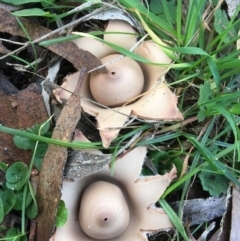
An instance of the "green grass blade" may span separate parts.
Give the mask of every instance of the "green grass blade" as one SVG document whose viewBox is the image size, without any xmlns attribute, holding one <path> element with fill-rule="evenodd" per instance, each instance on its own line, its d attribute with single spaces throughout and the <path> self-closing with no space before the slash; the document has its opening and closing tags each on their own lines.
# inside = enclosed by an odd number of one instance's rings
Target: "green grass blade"
<svg viewBox="0 0 240 241">
<path fill-rule="evenodd" d="M 98 40 L 99 41 L 104 43 L 118 52 L 135 60 L 141 62 L 146 63 L 152 65 L 160 66 L 164 66 L 168 67 L 170 65 L 168 64 L 163 64 L 149 61 L 149 60 L 142 57 L 124 48 L 110 42 L 104 40 L 95 36 L 92 36 L 91 34 L 80 32 L 73 32 L 73 34 L 74 34 L 85 37 L 91 37 Z M 166 48 L 168 47 L 158 45 L 164 52 L 170 54 L 173 60 L 175 57 L 176 56 L 172 53 L 173 52 L 168 50 L 172 48 Z"/>
<path fill-rule="evenodd" d="M 36 60 L 37 59 L 37 55 L 36 50 L 33 43 L 32 44 L 32 40 L 29 35 L 26 29 L 22 23 L 21 22 L 19 18 L 17 16 L 16 19 L 18 23 L 22 29 L 24 33 L 29 41 L 32 47 L 35 59 Z M 37 67 L 36 65 L 35 68 Z"/>
<path fill-rule="evenodd" d="M 206 162 L 204 162 L 204 163 L 198 166 L 199 167 L 192 168 L 194 169 L 183 176 L 183 177 L 175 182 L 169 186 L 167 190 L 166 190 L 162 196 L 162 198 L 164 198 L 171 193 L 176 189 L 182 185 L 183 184 L 190 180 L 190 179 L 203 169 L 207 167 L 208 166 L 210 165 Z"/>
<path fill-rule="evenodd" d="M 218 170 L 221 170 L 225 177 L 226 177 L 231 181 L 237 185 L 239 187 L 240 187 L 240 183 L 239 181 L 232 172 L 229 171 L 227 167 L 218 160 L 215 160 L 214 164 L 220 169 Z"/>
<path fill-rule="evenodd" d="M 177 35 L 177 45 L 179 48 L 182 44 L 182 34 L 181 36 L 182 30 L 182 26 L 183 28 L 182 21 L 182 0 L 178 0 L 177 3 L 177 8 L 176 19 Z"/>
<path fill-rule="evenodd" d="M 214 80 L 216 84 L 217 93 L 219 94 L 220 90 L 220 75 L 218 69 L 218 67 L 214 59 L 212 58 L 208 58 L 207 61 L 209 68 L 214 78 Z"/>
<path fill-rule="evenodd" d="M 197 47 L 175 47 L 177 48 L 171 47 L 173 48 L 169 47 L 164 47 L 166 48 L 173 51 L 184 54 L 193 55 L 199 55 L 206 56 L 210 57 L 210 55 L 202 49 Z"/>
<path fill-rule="evenodd" d="M 169 24 L 162 20 L 162 19 L 151 12 L 146 8 L 144 6 L 140 1 L 136 0 L 130 0 L 132 1 L 124 0 L 119 0 L 118 2 L 122 5 L 124 6 L 131 11 L 133 9 L 137 9 L 141 14 L 144 19 L 144 20 L 150 27 L 155 25 L 159 27 L 159 29 L 162 29 L 173 36 L 176 36 L 176 32 L 175 29 L 171 28 L 171 26 L 169 26 Z"/>
<path fill-rule="evenodd" d="M 167 200 L 161 199 L 160 198 L 159 202 L 161 206 L 164 210 L 175 227 L 182 236 L 185 241 L 189 241 L 189 238 L 188 238 L 186 233 L 182 222 L 179 218 L 174 211 L 166 201 Z"/>
<path fill-rule="evenodd" d="M 54 139 L 36 135 L 36 134 L 29 133 L 25 131 L 20 130 L 2 126 L 1 124 L 0 127 L 0 131 L 10 134 L 28 138 L 32 140 L 43 142 L 50 144 L 58 145 L 67 147 L 79 149 L 90 148 L 103 148 L 101 142 L 93 142 L 89 143 L 83 142 L 67 142 Z"/>
<path fill-rule="evenodd" d="M 193 137 L 191 137 L 187 135 L 184 136 L 188 137 L 188 140 L 192 142 L 192 143 L 197 149 L 208 163 L 214 171 L 215 171 L 222 174 L 227 178 L 232 181 L 234 180 L 234 183 L 239 186 L 240 186 L 240 183 L 234 175 L 234 174 L 228 171 L 226 167 L 223 169 L 221 164 L 220 166 L 218 161 L 217 161 L 215 156 L 205 147 L 200 143 Z"/>
<path fill-rule="evenodd" d="M 225 109 L 221 106 L 219 105 L 215 105 L 210 107 L 211 114 L 215 115 L 215 114 L 224 116 L 226 120 L 227 120 L 231 127 L 234 135 L 235 141 L 235 142 L 237 146 L 236 151 L 237 149 L 238 156 L 240 159 L 240 145 L 239 147 L 238 142 L 240 138 L 240 131 L 237 125 L 235 120 L 231 114 Z"/>
<path fill-rule="evenodd" d="M 178 132 L 174 133 L 169 133 L 162 135 L 159 137 L 152 139 L 138 142 L 137 145 L 138 146 L 153 144 L 157 143 L 161 143 L 161 142 L 177 138 L 181 136 L 182 134 L 181 132 Z"/>
<path fill-rule="evenodd" d="M 190 1 L 189 2 L 189 6 L 188 10 L 187 19 L 185 27 L 185 33 L 184 46 L 189 45 L 189 44 L 194 37 L 196 32 L 199 27 L 200 24 L 202 24 L 202 13 L 204 9 L 205 8 L 203 8 L 206 3 L 206 0 L 194 0 Z"/>
<path fill-rule="evenodd" d="M 173 28 L 172 20 L 171 17 L 167 2 L 166 0 L 162 0 L 162 4 L 164 11 L 167 21 L 168 25 L 172 28 Z"/>
</svg>

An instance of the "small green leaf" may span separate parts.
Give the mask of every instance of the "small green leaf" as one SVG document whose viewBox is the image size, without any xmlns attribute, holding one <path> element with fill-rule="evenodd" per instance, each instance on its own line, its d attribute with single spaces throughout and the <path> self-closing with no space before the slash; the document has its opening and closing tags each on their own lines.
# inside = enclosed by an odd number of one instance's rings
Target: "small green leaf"
<svg viewBox="0 0 240 241">
<path fill-rule="evenodd" d="M 40 171 L 42 165 L 43 157 L 41 157 L 37 155 L 35 155 L 34 160 L 34 166 L 38 169 L 36 170 Z"/>
<path fill-rule="evenodd" d="M 6 178 L 7 182 L 11 183 L 15 183 L 20 181 L 22 179 L 26 177 L 28 172 L 28 168 L 26 164 L 22 162 L 15 162 L 8 168 L 6 174 Z"/>
<path fill-rule="evenodd" d="M 56 227 L 60 227 L 64 225 L 66 223 L 68 216 L 68 211 L 63 200 L 60 200 L 59 202 L 58 211 L 57 209 L 56 223 Z"/>
<path fill-rule="evenodd" d="M 31 149 L 30 148 L 30 143 L 31 143 L 30 139 L 23 137 L 18 136 L 14 136 L 13 139 L 14 144 L 20 149 L 27 150 Z"/>
<path fill-rule="evenodd" d="M 162 0 L 151 0 L 149 7 L 150 7 L 151 12 L 153 12 L 155 14 L 159 15 L 162 19 L 166 21 L 167 19 L 168 21 L 169 17 L 174 24 L 176 20 L 176 16 L 177 6 L 175 2 L 175 0 L 163 0 L 165 1 L 164 4 Z M 168 11 L 165 11 L 164 6 L 165 3 L 167 8 L 166 10 Z"/>
<path fill-rule="evenodd" d="M 228 167 L 221 162 L 217 159 L 214 162 L 215 166 L 217 166 L 220 171 L 221 169 L 222 174 L 229 180 L 235 184 L 239 187 L 240 187 L 240 182 L 235 174 L 231 171 L 229 171 Z"/>
<path fill-rule="evenodd" d="M 233 105 L 229 110 L 230 113 L 233 114 L 239 115 L 240 113 L 240 103 Z"/>
<path fill-rule="evenodd" d="M 0 222 L 1 224 L 3 220 L 5 215 L 4 216 L 3 202 L 1 198 L 0 200 Z"/>
<path fill-rule="evenodd" d="M 200 109 L 197 115 L 198 121 L 201 122 L 206 118 L 206 111 L 204 107 L 200 107 Z"/>
<path fill-rule="evenodd" d="M 51 12 L 46 12 L 39 8 L 33 8 L 29 9 L 25 9 L 13 12 L 12 14 L 15 16 L 26 16 L 24 17 L 30 16 L 34 16 L 49 17 L 54 17 L 56 16 L 50 13 Z"/>
<path fill-rule="evenodd" d="M 212 58 L 208 58 L 207 61 L 209 68 L 210 69 L 212 74 L 214 78 L 215 83 L 216 85 L 215 84 L 218 94 L 220 91 L 220 76 L 218 68 L 216 61 Z"/>
<path fill-rule="evenodd" d="M 0 169 L 6 172 L 6 171 L 8 167 L 9 166 L 5 163 L 1 161 L 0 162 Z"/>
<path fill-rule="evenodd" d="M 210 83 L 206 81 L 207 82 L 203 82 L 205 83 L 201 85 L 200 86 L 199 96 L 198 105 L 200 105 L 200 110 L 199 109 L 198 115 L 198 119 L 199 121 L 203 121 L 205 119 L 206 115 L 206 110 L 205 106 L 201 106 L 201 104 L 202 104 L 207 101 L 210 100 L 210 99 L 212 96 L 211 84 Z"/>
<path fill-rule="evenodd" d="M 37 149 L 35 154 L 41 157 L 44 157 L 48 147 L 48 144 L 47 143 L 39 142 L 37 148 Z M 29 148 L 33 151 L 34 151 L 36 143 L 37 142 L 31 142 L 31 147 Z"/>
<path fill-rule="evenodd" d="M 26 216 L 30 219 L 34 219 L 36 217 L 38 213 L 38 209 L 36 203 L 33 201 L 26 209 Z"/>
<path fill-rule="evenodd" d="M 157 0 L 151 0 L 150 4 L 149 6 L 151 11 L 155 14 L 162 14 L 163 12 L 163 8 L 161 2 Z"/>
<path fill-rule="evenodd" d="M 31 128 L 35 134 L 40 135 L 41 135 L 41 136 L 46 134 L 48 131 L 50 127 L 50 121 L 47 121 L 47 122 L 36 124 Z"/>
<path fill-rule="evenodd" d="M 34 3 L 41 2 L 44 0 L 1 0 L 1 2 L 3 2 L 13 5 L 20 5 L 30 3 Z"/>
<path fill-rule="evenodd" d="M 167 172 L 172 169 L 173 165 L 176 167 L 178 172 L 181 173 L 182 167 L 182 160 L 175 156 L 171 157 L 170 152 L 169 153 L 164 151 L 149 151 L 148 154 L 148 158 L 154 167 L 153 167 L 160 175 L 164 175 Z M 155 174 L 154 173 L 153 170 L 150 170 L 150 166 L 148 165 L 144 165 L 142 172 L 142 175 L 146 176 Z"/>
<path fill-rule="evenodd" d="M 210 167 L 207 171 L 201 171 L 201 174 L 200 172 L 199 177 L 201 181 L 202 186 L 204 190 L 209 192 L 211 196 L 218 197 L 219 197 L 220 194 L 226 194 L 227 192 L 229 180 L 223 175 L 214 173 Z"/>
<path fill-rule="evenodd" d="M 22 235 L 24 236 L 21 236 L 19 241 L 28 241 L 27 237 L 25 236 L 27 235 Z"/>
<path fill-rule="evenodd" d="M 200 89 L 199 96 L 200 94 L 198 102 L 199 105 L 209 100 L 212 96 L 212 92 L 210 83 L 206 81 L 206 82 L 203 83 L 205 84 L 200 85 Z"/>
<path fill-rule="evenodd" d="M 27 165 L 22 162 L 16 162 L 10 166 L 7 170 L 6 175 L 6 179 L 7 183 L 6 184 L 9 189 L 18 190 L 20 190 L 28 179 L 28 169 Z"/>
<path fill-rule="evenodd" d="M 20 233 L 18 229 L 14 228 L 10 228 L 6 233 L 5 240 L 8 241 L 19 241 L 20 237 L 19 238 Z"/>
<path fill-rule="evenodd" d="M 214 5 L 214 7 L 218 4 L 219 0 L 212 0 L 211 3 L 213 7 Z"/>
<path fill-rule="evenodd" d="M 13 190 L 5 189 L 7 190 L 0 190 L 0 198 L 2 201 L 4 213 L 4 215 L 8 214 L 12 209 L 15 203 L 15 198 Z"/>
<path fill-rule="evenodd" d="M 237 33 L 234 27 L 233 27 L 226 32 L 228 33 L 222 33 L 225 31 L 229 24 L 229 21 L 227 15 L 225 11 L 221 10 L 221 8 L 218 8 L 215 12 L 215 16 L 214 25 L 216 32 L 220 35 L 222 35 L 224 43 L 229 43 L 233 38 L 237 36 Z"/>
<path fill-rule="evenodd" d="M 6 174 L 6 178 L 7 182 L 11 183 L 15 183 L 18 182 L 26 176 L 28 172 L 28 168 L 26 164 L 22 162 L 15 162 L 8 168 Z"/>
<path fill-rule="evenodd" d="M 15 197 L 16 201 L 13 207 L 14 210 L 22 210 L 23 196 L 23 188 L 19 190 L 14 192 Z M 32 200 L 32 197 L 30 192 L 28 188 L 25 202 L 25 208 L 29 206 Z"/>
<path fill-rule="evenodd" d="M 210 55 L 202 49 L 197 47 L 175 47 L 171 48 L 168 49 L 172 49 L 170 50 L 174 51 L 184 54 L 197 55 L 201 55 L 210 57 Z"/>
</svg>

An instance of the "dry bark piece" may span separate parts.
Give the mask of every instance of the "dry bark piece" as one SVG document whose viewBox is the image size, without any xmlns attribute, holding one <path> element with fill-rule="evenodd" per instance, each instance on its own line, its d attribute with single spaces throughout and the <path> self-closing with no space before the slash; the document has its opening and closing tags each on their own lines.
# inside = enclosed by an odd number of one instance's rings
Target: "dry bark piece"
<svg viewBox="0 0 240 241">
<path fill-rule="evenodd" d="M 59 146 L 53 145 L 49 145 L 49 147 L 44 158 L 40 175 L 36 198 L 38 203 L 39 213 L 37 217 L 38 226 L 37 233 L 37 241 L 48 241 L 51 235 L 54 230 L 55 225 L 55 221 L 58 205 L 61 195 L 61 188 L 63 175 L 63 171 L 68 154 L 67 148 Z M 79 94 L 80 92 L 82 82 L 86 73 L 86 69 L 82 69 L 80 72 L 80 77 L 73 95 L 69 98 L 62 111 L 58 119 L 55 127 L 53 133 L 52 138 L 61 140 L 66 141 L 71 141 L 76 125 L 80 118 L 81 112 L 81 98 Z"/>
<path fill-rule="evenodd" d="M 89 70 L 101 65 L 101 63 L 95 56 L 88 52 L 78 48 L 74 43 L 70 42 L 64 42 L 45 47 L 48 49 L 72 63 L 75 67 L 79 69 L 85 66 Z M 12 35 L 18 35 L 23 37 L 27 37 L 26 36 L 15 17 L 8 11 L 0 8 L 0 32 L 6 32 Z M 51 30 L 29 21 L 25 18 L 19 17 L 19 19 L 24 27 L 29 36 L 30 36 L 31 40 L 35 40 L 51 32 Z M 51 35 L 51 37 L 45 40 L 53 39 L 55 38 L 59 38 L 59 35 Z M 106 71 L 102 67 L 99 71 Z"/>
<path fill-rule="evenodd" d="M 0 74 L 0 122 L 4 125 L 12 128 L 21 129 L 25 129 L 31 127 L 37 123 L 40 123 L 46 120 L 48 117 L 40 92 L 36 84 L 31 84 L 28 88 L 23 90 L 19 92 L 4 76 Z M 0 132 L 0 160 L 6 162 L 10 164 L 16 160 L 20 160 L 28 164 L 31 159 L 32 152 L 18 149 L 13 142 L 13 138 L 12 135 L 6 133 Z"/>
</svg>

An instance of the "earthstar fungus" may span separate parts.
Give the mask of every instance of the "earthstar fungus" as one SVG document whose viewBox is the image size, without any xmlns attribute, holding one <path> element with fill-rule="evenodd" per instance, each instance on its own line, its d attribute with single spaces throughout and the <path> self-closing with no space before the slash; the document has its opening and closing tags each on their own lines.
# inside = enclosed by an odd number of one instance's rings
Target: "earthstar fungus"
<svg viewBox="0 0 240 241">
<path fill-rule="evenodd" d="M 108 63 L 106 66 L 108 72 L 104 74 L 96 72 L 89 74 L 84 80 L 81 92 L 82 98 L 82 106 L 83 110 L 96 118 L 104 147 L 108 147 L 113 139 L 117 136 L 120 130 L 131 115 L 150 121 L 173 121 L 184 120 L 177 106 L 177 97 L 171 92 L 164 79 L 168 66 L 172 61 L 154 41 L 144 41 L 133 51 L 138 55 L 154 63 L 166 65 L 153 65 L 135 61 L 131 59 L 132 65 L 128 64 L 129 57 L 124 57 L 119 60 L 115 60 L 121 55 L 113 49 L 96 39 L 88 37 L 82 37 L 74 41 L 79 47 L 90 52 L 98 58 L 104 63 Z M 131 34 L 136 33 L 132 26 L 125 21 L 115 20 L 110 20 L 105 30 L 106 32 L 113 31 L 126 32 L 121 34 L 104 34 L 104 40 L 105 40 L 126 49 L 130 49 L 137 41 L 136 36 Z M 67 76 L 62 86 L 70 91 L 74 90 L 79 76 L 79 72 L 74 74 Z M 69 93 L 59 89 L 55 94 L 57 99 L 65 99 L 69 97 Z M 129 71 L 131 66 L 136 66 L 135 71 Z M 132 35 L 126 34 L 127 31 Z M 106 87 L 110 89 L 107 92 Z"/>
<path fill-rule="evenodd" d="M 159 199 L 172 180 L 176 177 L 176 169 L 174 168 L 168 173 L 162 176 L 160 175 L 144 177 L 140 176 L 143 163 L 146 153 L 146 147 L 137 147 L 120 158 L 119 157 L 114 165 L 114 172 L 112 176 L 111 171 L 108 166 L 106 166 L 93 174 L 74 180 L 74 182 L 63 182 L 63 193 L 62 197 L 69 212 L 67 223 L 63 226 L 57 229 L 50 241 L 94 241 L 98 240 L 119 241 L 127 240 L 142 241 L 147 241 L 147 234 L 151 234 L 161 230 L 167 230 L 172 228 L 172 224 L 167 215 L 162 209 L 155 206 L 155 202 Z"/>
</svg>

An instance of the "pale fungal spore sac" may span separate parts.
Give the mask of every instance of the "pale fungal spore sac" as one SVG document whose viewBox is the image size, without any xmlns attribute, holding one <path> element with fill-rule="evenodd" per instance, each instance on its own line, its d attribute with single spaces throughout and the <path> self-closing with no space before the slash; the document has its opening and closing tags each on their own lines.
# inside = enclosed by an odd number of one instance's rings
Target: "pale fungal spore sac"
<svg viewBox="0 0 240 241">
<path fill-rule="evenodd" d="M 144 86 L 144 76 L 141 68 L 139 64 L 134 60 L 128 57 L 120 58 L 123 55 L 119 54 L 113 54 L 105 57 L 101 59 L 102 64 L 107 64 L 106 69 L 107 67 L 108 73 L 91 73 L 89 84 L 91 92 L 94 99 L 101 104 L 111 107 L 115 107 L 120 106 L 124 104 L 130 104 L 136 100 L 137 96 L 141 94 Z M 113 61 L 118 58 L 120 60 Z"/>
<path fill-rule="evenodd" d="M 99 181 L 94 183 L 87 187 L 83 194 L 81 201 L 80 207 L 79 216 L 80 225 L 82 229 L 88 236 L 92 238 L 101 240 L 114 238 L 118 236 L 125 231 L 129 223 L 130 218 L 130 214 L 127 202 L 126 203 L 125 197 L 120 188 L 114 184 L 104 181 Z"/>
</svg>

